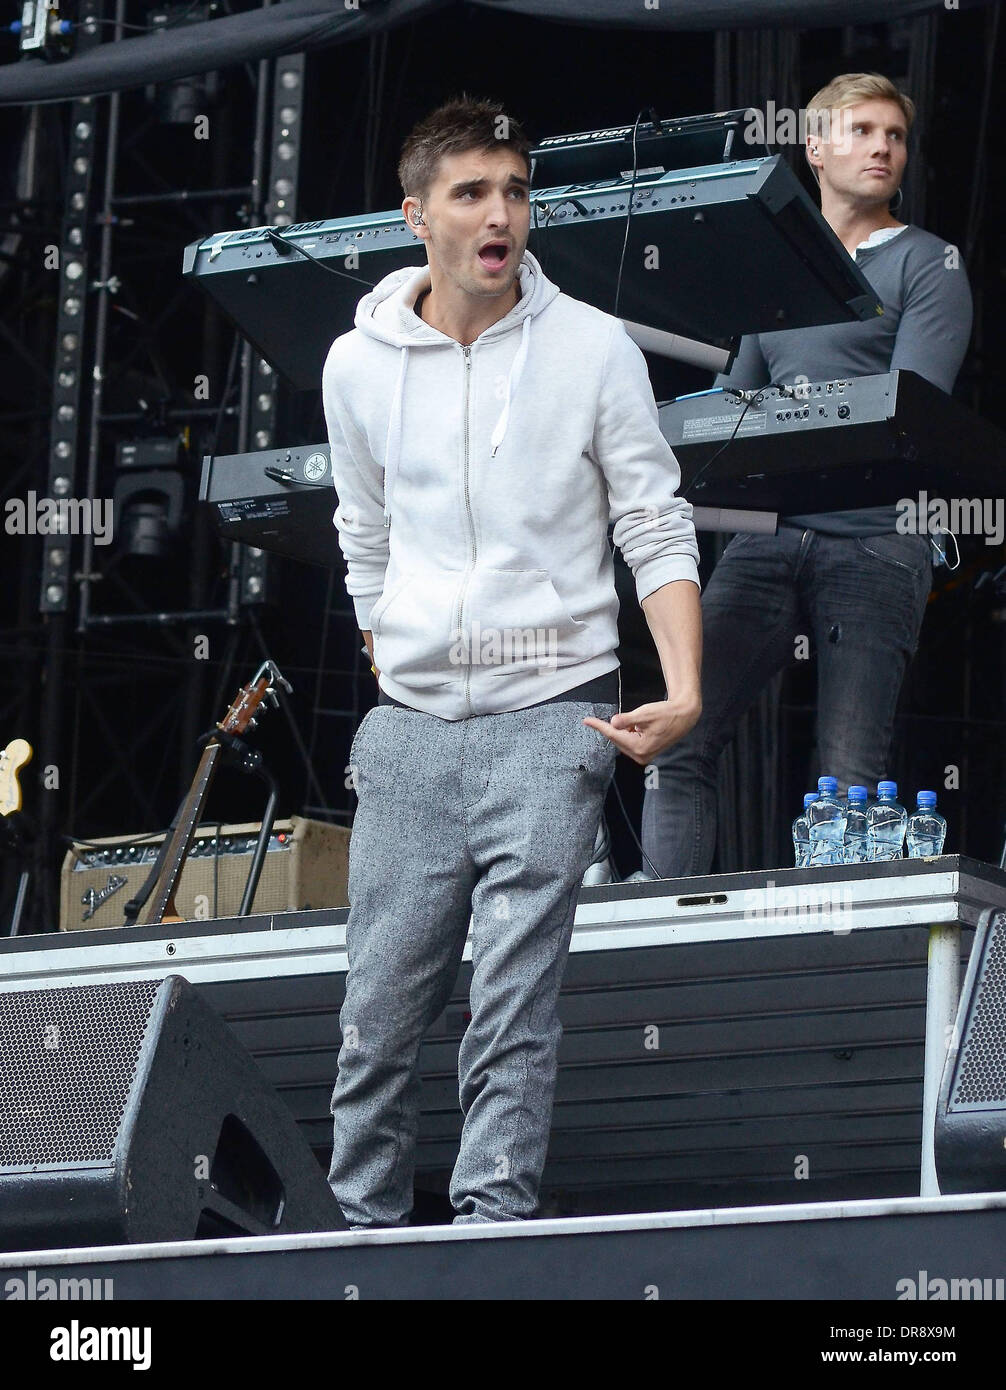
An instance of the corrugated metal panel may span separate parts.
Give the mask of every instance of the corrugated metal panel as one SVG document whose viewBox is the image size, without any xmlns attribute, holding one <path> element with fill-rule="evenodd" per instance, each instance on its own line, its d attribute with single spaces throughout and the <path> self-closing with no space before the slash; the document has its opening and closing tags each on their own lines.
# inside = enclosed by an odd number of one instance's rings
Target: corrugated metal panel
<svg viewBox="0 0 1006 1390">
<path fill-rule="evenodd" d="M 973 923 L 982 907 L 1006 898 L 1006 874 L 950 855 L 940 860 L 808 873 L 785 871 L 584 890 L 561 998 L 564 1033 L 544 1196 L 568 1210 L 621 1209 L 664 1192 L 663 1206 L 738 1204 L 764 1193 L 781 1202 L 917 1192 L 920 1162 L 928 923 Z M 0 944 L 0 990 L 65 978 L 80 983 L 157 971 L 179 973 L 198 983 L 283 1096 L 322 1163 L 331 1144 L 330 1102 L 339 1045 L 338 1014 L 343 995 L 345 913 L 314 912 L 230 923 L 188 924 L 172 932 L 82 934 L 70 945 L 49 939 Z M 460 1134 L 456 1068 L 472 967 L 466 959 L 451 1003 L 430 1030 L 420 1055 L 423 1089 L 417 1168 L 420 1187 L 445 1191 Z M 837 930 L 822 930 L 822 909 L 838 905 Z"/>
</svg>

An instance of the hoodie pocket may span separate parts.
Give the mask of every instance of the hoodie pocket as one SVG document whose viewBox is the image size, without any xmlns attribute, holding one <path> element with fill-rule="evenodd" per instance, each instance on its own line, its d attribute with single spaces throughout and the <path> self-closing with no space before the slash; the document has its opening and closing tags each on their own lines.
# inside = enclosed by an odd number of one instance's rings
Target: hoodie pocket
<svg viewBox="0 0 1006 1390">
<path fill-rule="evenodd" d="M 589 656 L 589 625 L 573 617 L 554 586 L 548 571 L 477 568 L 471 575 L 464 597 L 461 629 L 454 631 L 472 663 L 505 672 L 517 668 L 554 668 L 571 664 Z"/>
<path fill-rule="evenodd" d="M 452 652 L 451 631 L 462 574 L 456 571 L 409 571 L 398 578 L 373 607 L 370 619 L 374 642 L 375 666 L 393 679 L 423 689 L 446 683 L 452 675 Z"/>
<path fill-rule="evenodd" d="M 371 632 L 375 635 L 379 634 L 384 615 L 410 577 L 406 575 L 400 577 L 391 587 L 384 590 L 372 608 L 369 620 Z"/>
</svg>

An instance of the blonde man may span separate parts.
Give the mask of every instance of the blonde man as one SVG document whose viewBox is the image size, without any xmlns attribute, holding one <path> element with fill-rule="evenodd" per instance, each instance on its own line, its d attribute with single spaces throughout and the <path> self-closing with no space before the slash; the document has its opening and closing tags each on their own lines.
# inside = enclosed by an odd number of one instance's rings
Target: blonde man
<svg viewBox="0 0 1006 1390">
<path fill-rule="evenodd" d="M 884 775 L 900 686 L 917 642 L 932 578 L 929 537 L 897 533 L 895 505 L 782 517 L 776 536 L 740 534 L 729 543 L 702 597 L 704 638 L 703 715 L 689 736 L 655 758 L 660 778 L 646 791 L 643 812 L 643 848 L 662 878 L 709 872 L 716 843 L 716 780 L 718 759 L 741 717 L 773 675 L 793 660 L 797 635 L 810 634 L 818 666 L 817 771 L 837 776 L 842 795 L 852 783 L 873 787 Z M 752 389 L 775 382 L 822 381 L 909 369 L 951 393 L 969 342 L 972 312 L 967 276 L 956 251 L 942 239 L 897 218 L 914 104 L 880 74 L 852 73 L 833 78 L 808 104 L 806 157 L 820 186 L 822 214 L 876 291 L 885 313 L 869 321 L 746 336 L 729 375 L 717 377 L 716 384 Z"/>
</svg>

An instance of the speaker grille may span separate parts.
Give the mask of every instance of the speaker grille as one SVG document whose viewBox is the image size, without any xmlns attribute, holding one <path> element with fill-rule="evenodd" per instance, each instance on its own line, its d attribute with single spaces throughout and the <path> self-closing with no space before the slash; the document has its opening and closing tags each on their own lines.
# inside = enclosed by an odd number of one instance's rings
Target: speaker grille
<svg viewBox="0 0 1006 1390">
<path fill-rule="evenodd" d="M 1004 914 L 998 912 L 990 919 L 983 958 L 975 983 L 975 1000 L 960 1051 L 952 1105 L 955 1109 L 972 1105 L 981 1106 L 1006 1102 L 1006 935 Z"/>
<path fill-rule="evenodd" d="M 114 1155 L 119 1129 L 155 995 L 162 982 L 158 979 L 68 988 L 0 993 L 0 1168 L 110 1161 Z"/>
</svg>

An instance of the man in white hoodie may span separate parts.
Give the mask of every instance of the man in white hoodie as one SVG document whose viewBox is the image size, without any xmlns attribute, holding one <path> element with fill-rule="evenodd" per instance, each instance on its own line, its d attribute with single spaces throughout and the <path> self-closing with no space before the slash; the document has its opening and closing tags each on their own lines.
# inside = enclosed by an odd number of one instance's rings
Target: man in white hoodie
<svg viewBox="0 0 1006 1390">
<path fill-rule="evenodd" d="M 360 723 L 349 758 L 358 798 L 350 854 L 347 976 L 329 1181 L 352 1226 L 406 1225 L 412 1207 L 422 1038 L 451 997 L 471 921 L 473 969 L 469 1024 L 460 1043 L 461 1146 L 449 1189 L 459 1223 L 532 1217 L 547 1149 L 561 1031 L 556 1008 L 580 888 L 619 749 L 643 765 L 694 727 L 700 712 L 700 616 L 696 544 L 689 505 L 675 496 L 679 468 L 660 431 L 644 359 L 617 319 L 560 292 L 528 251 L 530 146 L 500 105 L 462 97 L 433 112 L 409 134 L 399 165 L 405 221 L 426 244 L 428 266 L 392 272 L 359 302 L 353 330 L 335 339 L 324 367 L 323 396 L 338 503 L 334 518 L 347 567 L 346 582 L 380 687 L 379 703 Z M 668 698 L 619 714 L 616 602 L 608 522 L 633 574 L 666 680 Z"/>
</svg>

